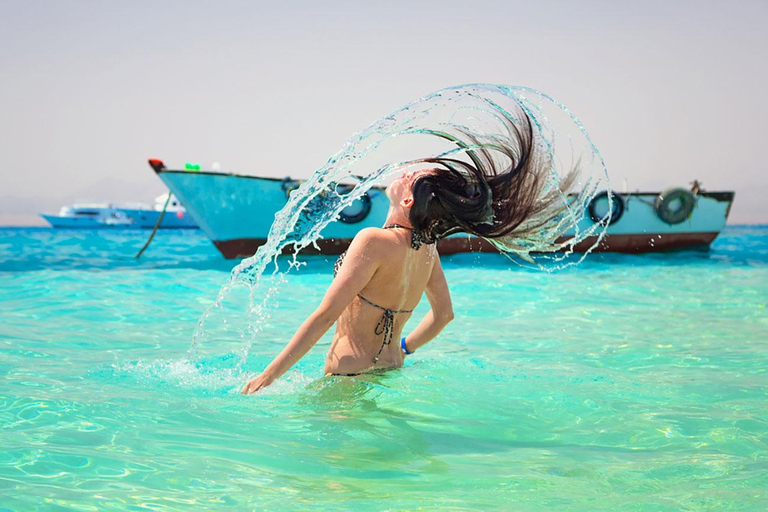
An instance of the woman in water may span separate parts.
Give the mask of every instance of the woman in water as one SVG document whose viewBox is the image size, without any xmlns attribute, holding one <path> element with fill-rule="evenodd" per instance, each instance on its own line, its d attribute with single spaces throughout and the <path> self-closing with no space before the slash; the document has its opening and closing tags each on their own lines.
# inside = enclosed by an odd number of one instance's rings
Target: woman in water
<svg viewBox="0 0 768 512">
<path fill-rule="evenodd" d="M 547 184 L 551 162 L 544 154 L 537 154 L 533 126 L 522 109 L 514 120 L 511 116 L 503 120 L 506 136 L 483 140 L 467 132 L 460 133 L 468 142 L 440 133 L 463 148 L 469 162 L 451 158 L 431 158 L 412 162 L 420 169 L 400 175 L 386 189 L 390 207 L 384 228 L 367 228 L 360 231 L 336 263 L 334 279 L 320 305 L 299 328 L 286 346 L 261 374 L 247 383 L 242 390 L 242 394 L 251 394 L 271 384 L 306 354 L 335 322 L 336 330 L 325 364 L 325 374 L 350 376 L 376 369 L 401 367 L 405 357 L 436 337 L 454 317 L 448 286 L 434 242 L 448 235 L 463 232 L 485 238 L 502 250 L 515 240 L 545 228 L 560 217 L 566 208 L 562 195 L 574 181 L 569 177 L 554 189 Z M 401 338 L 403 328 L 424 293 L 432 307 L 412 332 Z"/>
</svg>

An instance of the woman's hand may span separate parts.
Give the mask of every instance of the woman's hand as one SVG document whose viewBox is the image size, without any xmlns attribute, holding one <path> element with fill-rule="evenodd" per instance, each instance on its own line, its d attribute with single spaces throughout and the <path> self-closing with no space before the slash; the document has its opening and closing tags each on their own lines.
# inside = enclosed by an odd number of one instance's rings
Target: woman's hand
<svg viewBox="0 0 768 512">
<path fill-rule="evenodd" d="M 270 378 L 263 373 L 260 375 L 252 379 L 245 385 L 241 391 L 241 394 L 248 395 L 252 394 L 269 385 L 272 383 L 274 379 Z"/>
</svg>

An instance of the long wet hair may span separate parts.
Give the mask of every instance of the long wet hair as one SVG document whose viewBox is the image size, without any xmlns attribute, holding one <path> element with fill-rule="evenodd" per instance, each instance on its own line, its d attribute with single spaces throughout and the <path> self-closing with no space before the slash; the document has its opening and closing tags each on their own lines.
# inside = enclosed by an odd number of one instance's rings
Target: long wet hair
<svg viewBox="0 0 768 512">
<path fill-rule="evenodd" d="M 414 181 L 412 188 L 414 203 L 410 210 L 410 220 L 416 232 L 427 243 L 433 243 L 450 234 L 464 232 L 488 239 L 502 251 L 519 249 L 521 245 L 513 240 L 524 240 L 542 230 L 558 224 L 568 206 L 563 199 L 575 180 L 576 173 L 571 171 L 557 183 L 553 183 L 552 156 L 540 143 L 537 147 L 534 127 L 528 115 L 521 107 L 516 116 L 506 113 L 500 119 L 503 128 L 500 134 L 493 136 L 481 136 L 462 129 L 454 134 L 434 133 L 457 144 L 467 158 L 438 157 L 423 159 L 418 162 L 434 166 Z"/>
</svg>

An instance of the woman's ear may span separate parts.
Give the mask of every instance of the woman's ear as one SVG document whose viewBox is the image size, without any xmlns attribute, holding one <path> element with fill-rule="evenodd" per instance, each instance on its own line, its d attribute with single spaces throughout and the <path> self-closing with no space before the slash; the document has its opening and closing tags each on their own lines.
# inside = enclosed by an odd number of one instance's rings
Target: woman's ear
<svg viewBox="0 0 768 512">
<path fill-rule="evenodd" d="M 413 205 L 414 201 L 413 197 L 409 196 L 404 198 L 399 203 L 405 208 L 411 208 Z"/>
</svg>

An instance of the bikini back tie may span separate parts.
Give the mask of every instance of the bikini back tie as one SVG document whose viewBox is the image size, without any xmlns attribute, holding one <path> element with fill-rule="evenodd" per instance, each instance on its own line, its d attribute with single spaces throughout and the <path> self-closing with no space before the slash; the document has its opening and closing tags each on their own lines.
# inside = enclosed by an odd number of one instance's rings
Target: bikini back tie
<svg viewBox="0 0 768 512">
<path fill-rule="evenodd" d="M 357 296 L 363 301 L 375 307 L 384 311 L 382 317 L 376 326 L 374 332 L 378 336 L 383 335 L 383 341 L 376 355 L 373 360 L 374 364 L 378 361 L 383 348 L 391 343 L 394 329 L 394 315 L 400 313 L 410 313 L 414 310 L 392 310 L 376 304 L 359 294 Z"/>
</svg>

